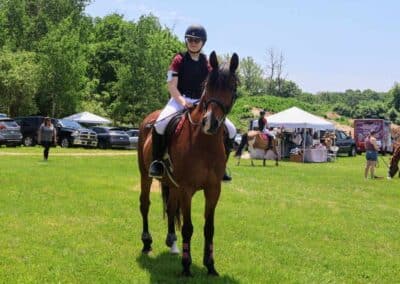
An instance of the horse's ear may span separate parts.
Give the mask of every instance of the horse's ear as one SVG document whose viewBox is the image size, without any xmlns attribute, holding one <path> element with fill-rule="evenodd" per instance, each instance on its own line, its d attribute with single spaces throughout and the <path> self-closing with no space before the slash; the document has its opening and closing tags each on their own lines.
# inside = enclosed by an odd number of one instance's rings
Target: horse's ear
<svg viewBox="0 0 400 284">
<path fill-rule="evenodd" d="M 239 58 L 237 54 L 235 53 L 234 53 L 231 58 L 230 63 L 230 68 L 229 66 L 230 72 L 234 73 L 238 67 L 239 63 Z"/>
<path fill-rule="evenodd" d="M 218 70 L 218 63 L 217 56 L 215 51 L 212 51 L 210 55 L 209 61 L 211 66 L 213 69 L 214 70 Z"/>
</svg>

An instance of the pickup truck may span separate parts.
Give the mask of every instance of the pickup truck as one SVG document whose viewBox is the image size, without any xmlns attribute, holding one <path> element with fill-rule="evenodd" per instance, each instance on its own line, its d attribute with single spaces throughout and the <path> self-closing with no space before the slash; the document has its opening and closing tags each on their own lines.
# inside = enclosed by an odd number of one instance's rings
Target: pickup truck
<svg viewBox="0 0 400 284">
<path fill-rule="evenodd" d="M 52 118 L 51 120 L 52 124 L 56 127 L 57 133 L 57 140 L 58 144 L 62 147 L 80 146 L 91 147 L 97 147 L 97 134 L 93 131 L 83 127 L 78 123 L 72 120 L 58 119 Z M 22 141 L 25 146 L 33 146 L 38 143 L 37 138 L 38 131 L 40 126 L 44 120 L 44 116 L 29 116 L 25 117 L 17 117 L 13 119 L 19 124 L 21 132 L 23 136 Z"/>
</svg>

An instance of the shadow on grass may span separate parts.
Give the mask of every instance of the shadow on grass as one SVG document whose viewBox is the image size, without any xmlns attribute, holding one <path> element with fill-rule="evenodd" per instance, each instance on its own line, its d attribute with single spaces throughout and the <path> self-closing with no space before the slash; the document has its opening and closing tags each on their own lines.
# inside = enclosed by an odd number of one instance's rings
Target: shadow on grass
<svg viewBox="0 0 400 284">
<path fill-rule="evenodd" d="M 206 267 L 200 267 L 195 264 L 191 264 L 191 270 L 193 277 L 189 278 L 181 276 L 182 267 L 181 264 L 181 257 L 176 255 L 172 255 L 168 252 L 164 252 L 157 255 L 148 255 L 140 254 L 136 259 L 141 268 L 145 269 L 150 275 L 150 283 L 231 283 L 235 284 L 240 282 L 231 277 L 224 275 L 218 277 L 208 276 Z"/>
<path fill-rule="evenodd" d="M 254 162 L 254 165 L 251 165 L 251 162 L 242 164 L 242 161 L 238 166 L 235 162 L 235 167 L 242 167 L 259 168 L 272 168 L 279 167 L 279 164 L 277 167 L 274 160 L 273 163 L 268 163 L 264 166 L 263 167 L 262 160 L 259 164 L 256 162 Z"/>
</svg>

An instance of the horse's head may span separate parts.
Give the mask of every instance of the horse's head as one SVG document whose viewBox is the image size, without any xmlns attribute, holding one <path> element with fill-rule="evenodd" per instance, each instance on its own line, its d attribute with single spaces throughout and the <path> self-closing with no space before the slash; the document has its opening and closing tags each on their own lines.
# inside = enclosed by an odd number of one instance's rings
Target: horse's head
<svg viewBox="0 0 400 284">
<path fill-rule="evenodd" d="M 205 83 L 205 90 L 201 102 L 201 106 L 203 110 L 202 129 L 205 134 L 215 134 L 225 120 L 225 118 L 232 108 L 236 98 L 236 91 L 238 83 L 238 78 L 236 73 L 239 63 L 238 55 L 234 52 L 227 67 L 227 63 L 220 67 L 217 58 L 216 53 L 213 51 L 210 55 L 210 63 L 212 70 L 209 74 Z"/>
</svg>

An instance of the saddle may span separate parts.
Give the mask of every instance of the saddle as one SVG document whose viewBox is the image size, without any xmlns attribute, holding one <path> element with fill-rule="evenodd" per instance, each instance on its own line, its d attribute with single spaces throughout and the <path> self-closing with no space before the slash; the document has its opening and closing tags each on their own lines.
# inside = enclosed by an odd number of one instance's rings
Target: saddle
<svg viewBox="0 0 400 284">
<path fill-rule="evenodd" d="M 249 131 L 248 135 L 249 141 L 252 140 L 254 140 L 253 147 L 259 149 L 267 150 L 269 148 L 269 144 L 272 142 L 271 139 L 268 135 L 263 133 L 259 131 Z"/>
<path fill-rule="evenodd" d="M 182 129 L 182 127 L 184 123 L 187 118 L 186 113 L 186 111 L 182 112 L 177 113 L 172 119 L 171 119 L 166 128 L 165 135 L 166 137 L 167 145 L 169 145 L 172 139 L 172 137 L 177 136 L 179 135 Z"/>
</svg>

